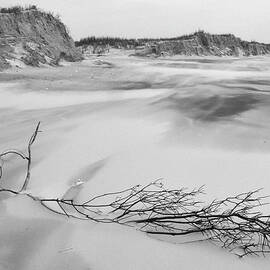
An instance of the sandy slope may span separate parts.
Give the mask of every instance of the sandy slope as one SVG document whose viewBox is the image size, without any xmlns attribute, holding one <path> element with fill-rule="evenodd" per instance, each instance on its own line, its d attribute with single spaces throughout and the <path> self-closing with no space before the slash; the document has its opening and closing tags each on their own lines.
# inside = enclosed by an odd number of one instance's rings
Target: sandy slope
<svg viewBox="0 0 270 270">
<path fill-rule="evenodd" d="M 114 191 L 138 184 L 143 184 L 162 177 L 168 187 L 186 186 L 191 188 L 205 184 L 208 192 L 207 199 L 224 196 L 264 186 L 264 193 L 270 194 L 269 175 L 269 137 L 268 110 L 269 72 L 269 58 L 255 58 L 247 60 L 211 59 L 206 63 L 200 59 L 165 59 L 149 60 L 128 58 L 124 55 L 113 55 L 99 60 L 94 59 L 56 69 L 27 69 L 0 74 L 0 150 L 12 147 L 24 149 L 37 121 L 42 121 L 42 131 L 33 149 L 34 161 L 29 191 L 36 195 L 47 197 L 60 197 L 79 179 L 85 182 L 80 194 L 81 199 L 108 191 Z M 0 269 L 156 269 L 269 269 L 269 258 L 249 258 L 241 260 L 223 250 L 208 244 L 190 245 L 175 245 L 172 238 L 166 242 L 158 241 L 134 230 L 115 225 L 104 225 L 72 220 L 54 215 L 30 200 L 22 197 L 5 199 L 0 196 L 0 238 L 3 242 L 0 249 Z M 14 188 L 20 185 L 24 164 L 12 157 L 7 161 L 3 185 Z M 103 61 L 111 62 L 110 67 Z"/>
</svg>

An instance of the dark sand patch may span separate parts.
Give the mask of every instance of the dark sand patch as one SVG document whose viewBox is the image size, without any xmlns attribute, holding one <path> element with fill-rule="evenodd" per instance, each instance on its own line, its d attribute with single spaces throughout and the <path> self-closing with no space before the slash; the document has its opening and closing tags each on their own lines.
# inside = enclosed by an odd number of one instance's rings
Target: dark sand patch
<svg viewBox="0 0 270 270">
<path fill-rule="evenodd" d="M 169 107 L 176 109 L 190 118 L 197 120 L 208 122 L 212 122 L 224 120 L 228 120 L 245 112 L 253 109 L 261 102 L 261 98 L 255 95 L 251 94 L 234 94 L 236 95 L 225 96 L 215 95 L 204 97 L 206 96 L 196 96 L 186 97 L 182 98 L 176 95 L 174 95 L 168 98 L 170 103 Z"/>
<path fill-rule="evenodd" d="M 248 84 L 262 85 L 266 85 L 270 86 L 270 80 L 262 79 L 239 79 L 241 80 L 236 80 L 235 83 Z"/>
<path fill-rule="evenodd" d="M 147 81 L 120 81 L 114 82 L 114 84 L 112 88 L 115 90 L 135 90 L 154 89 L 163 89 L 165 88 L 170 89 L 174 88 L 178 86 L 179 82 L 172 80 L 166 80 L 162 81 L 156 81 L 158 82 L 152 81 L 153 82 Z"/>
</svg>

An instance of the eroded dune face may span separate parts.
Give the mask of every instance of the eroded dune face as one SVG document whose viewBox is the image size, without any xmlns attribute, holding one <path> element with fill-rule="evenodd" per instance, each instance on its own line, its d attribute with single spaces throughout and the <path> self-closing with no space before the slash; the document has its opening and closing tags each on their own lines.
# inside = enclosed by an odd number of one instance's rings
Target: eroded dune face
<svg viewBox="0 0 270 270">
<path fill-rule="evenodd" d="M 44 65 L 58 65 L 59 61 L 63 59 L 67 61 L 80 61 L 82 57 L 81 53 L 75 48 L 74 41 L 70 36 L 64 24 L 57 17 L 52 14 L 44 12 L 35 8 L 36 9 L 23 10 L 11 13 L 0 13 L 0 40 L 1 44 L 0 53 L 0 71 L 10 67 L 19 66 L 21 67 L 27 65 L 38 67 Z"/>
<path fill-rule="evenodd" d="M 124 55 L 113 54 L 97 61 L 93 59 L 55 69 L 28 69 L 0 74 L 0 151 L 8 148 L 25 149 L 29 138 L 37 122 L 41 120 L 41 131 L 33 148 L 33 165 L 29 191 L 39 197 L 59 197 L 76 195 L 78 200 L 107 192 L 120 190 L 138 184 L 144 184 L 162 177 L 167 187 L 196 187 L 206 184 L 207 199 L 218 198 L 252 189 L 264 187 L 264 194 L 270 194 L 269 175 L 270 128 L 269 124 L 270 58 L 266 57 L 234 59 L 230 58 L 175 58 L 141 59 L 131 58 Z M 269 260 L 248 259 L 243 263 L 224 251 L 208 245 L 175 245 L 151 239 L 133 230 L 114 225 L 105 225 L 69 220 L 48 212 L 27 198 L 9 198 L 3 195 L 0 199 L 0 235 L 5 244 L 0 247 L 0 269 L 64 269 L 96 269 L 147 269 L 177 269 L 226 269 L 256 269 L 269 269 Z M 6 160 L 2 183 L 5 187 L 18 188 L 21 184 L 26 164 L 12 157 Z M 78 192 L 72 193 L 71 186 L 79 181 L 83 183 Z M 194 256 L 198 256 L 201 260 L 193 261 Z"/>
</svg>

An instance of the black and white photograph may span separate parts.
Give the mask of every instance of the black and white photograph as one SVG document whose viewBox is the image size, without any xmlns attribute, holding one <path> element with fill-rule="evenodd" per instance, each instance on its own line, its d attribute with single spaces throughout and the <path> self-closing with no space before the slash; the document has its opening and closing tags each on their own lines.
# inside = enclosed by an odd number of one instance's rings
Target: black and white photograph
<svg viewBox="0 0 270 270">
<path fill-rule="evenodd" d="M 0 0 L 0 270 L 268 270 L 270 265 L 270 0 Z"/>
</svg>

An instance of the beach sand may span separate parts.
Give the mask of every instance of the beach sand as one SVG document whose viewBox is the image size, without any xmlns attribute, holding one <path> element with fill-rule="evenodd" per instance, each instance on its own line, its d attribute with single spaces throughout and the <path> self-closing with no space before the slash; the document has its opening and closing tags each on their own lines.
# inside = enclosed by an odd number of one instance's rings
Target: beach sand
<svg viewBox="0 0 270 270">
<path fill-rule="evenodd" d="M 164 186 L 193 188 L 205 185 L 206 201 L 260 188 L 263 194 L 270 195 L 270 154 L 269 96 L 270 88 L 270 57 L 260 57 L 236 59 L 228 58 L 162 58 L 152 59 L 134 58 L 123 52 L 116 52 L 110 55 L 86 60 L 81 63 L 64 64 L 57 69 L 52 67 L 15 69 L 0 74 L 0 152 L 10 148 L 26 150 L 28 141 L 37 123 L 41 120 L 41 130 L 33 147 L 33 164 L 30 183 L 27 192 L 43 198 L 61 198 L 77 180 L 84 182 L 78 198 L 82 200 L 92 196 L 124 189 L 137 184 L 145 184 L 163 177 Z M 238 269 L 269 269 L 269 258 L 246 258 L 242 260 L 222 249 L 208 243 L 186 244 L 174 244 L 174 239 L 170 238 L 160 241 L 137 231 L 133 228 L 68 219 L 48 211 L 37 203 L 24 196 L 1 196 L 0 201 L 0 269 L 28 270 L 51 269 L 135 269 Z M 26 163 L 10 156 L 5 162 L 2 186 L 17 189 L 22 185 Z"/>
</svg>

